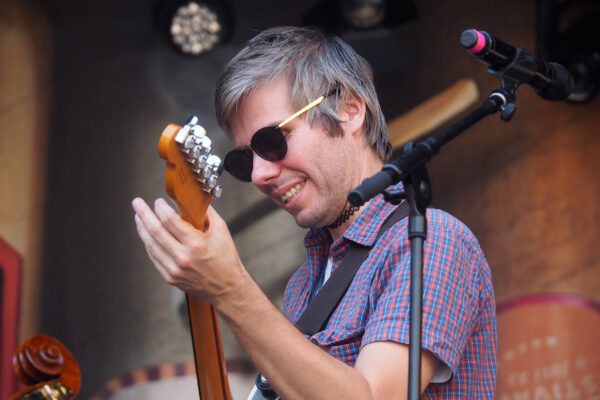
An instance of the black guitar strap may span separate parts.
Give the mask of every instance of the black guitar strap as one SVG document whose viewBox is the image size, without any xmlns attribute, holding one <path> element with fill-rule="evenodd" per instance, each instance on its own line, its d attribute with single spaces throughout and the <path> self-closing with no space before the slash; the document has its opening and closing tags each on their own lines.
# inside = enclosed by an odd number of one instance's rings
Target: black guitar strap
<svg viewBox="0 0 600 400">
<path fill-rule="evenodd" d="M 323 330 L 332 314 L 349 287 L 357 271 L 369 254 L 372 248 L 388 228 L 409 215 L 408 203 L 404 201 L 390 215 L 381 227 L 375 240 L 371 246 L 365 246 L 352 242 L 350 247 L 342 261 L 318 292 L 311 300 L 309 304 L 297 321 L 295 326 L 306 335 L 312 335 Z M 277 395 L 260 372 L 256 379 L 256 389 L 249 399 L 277 399 Z"/>
</svg>

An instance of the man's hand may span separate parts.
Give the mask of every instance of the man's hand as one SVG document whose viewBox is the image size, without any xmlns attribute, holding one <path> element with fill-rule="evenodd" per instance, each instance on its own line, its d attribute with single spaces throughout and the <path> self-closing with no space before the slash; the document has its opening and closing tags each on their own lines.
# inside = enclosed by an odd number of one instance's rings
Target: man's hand
<svg viewBox="0 0 600 400">
<path fill-rule="evenodd" d="M 204 300 L 213 303 L 235 291 L 235 287 L 247 277 L 226 224 L 212 207 L 207 210 L 208 228 L 204 232 L 199 230 L 181 218 L 176 211 L 160 198 L 154 202 L 154 211 L 140 197 L 132 201 L 138 234 L 144 243 L 147 253 L 158 271 L 168 283 Z"/>
</svg>

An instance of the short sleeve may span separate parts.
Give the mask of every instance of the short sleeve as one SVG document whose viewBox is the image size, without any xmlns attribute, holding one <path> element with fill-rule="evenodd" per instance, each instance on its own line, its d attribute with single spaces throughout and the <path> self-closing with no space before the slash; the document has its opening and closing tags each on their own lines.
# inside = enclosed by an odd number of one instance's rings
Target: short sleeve
<svg viewBox="0 0 600 400">
<path fill-rule="evenodd" d="M 474 236 L 467 227 L 455 218 L 439 210 L 429 209 L 427 217 L 428 221 L 428 230 L 424 248 L 422 335 L 422 346 L 433 354 L 455 373 L 467 340 L 476 323 L 478 300 L 477 290 L 481 264 L 486 261 Z M 374 306 L 374 310 L 367 321 L 361 347 L 376 341 L 392 341 L 405 344 L 409 342 L 410 310 L 410 246 L 405 232 L 396 231 L 387 233 L 380 239 L 390 241 L 384 265 L 375 278 L 371 302 Z M 438 379 L 450 379 L 450 374 L 442 368 L 438 373 Z"/>
</svg>

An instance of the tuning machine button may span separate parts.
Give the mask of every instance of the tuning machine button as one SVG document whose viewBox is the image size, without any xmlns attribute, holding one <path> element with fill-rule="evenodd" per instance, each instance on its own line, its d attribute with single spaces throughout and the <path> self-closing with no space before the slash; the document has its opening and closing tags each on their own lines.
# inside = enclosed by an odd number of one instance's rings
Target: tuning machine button
<svg viewBox="0 0 600 400">
<path fill-rule="evenodd" d="M 180 128 L 175 137 L 175 142 L 181 146 L 182 145 L 185 149 L 187 145 L 186 143 L 190 136 L 189 134 L 190 132 L 190 125 L 184 125 L 184 126 Z"/>
<path fill-rule="evenodd" d="M 206 135 L 206 130 L 200 125 L 193 125 L 190 130 L 193 135 L 197 137 L 205 137 Z"/>
<path fill-rule="evenodd" d="M 211 195 L 215 198 L 220 198 L 220 197 L 222 193 L 222 186 L 220 185 L 216 185 L 211 191 Z"/>
</svg>

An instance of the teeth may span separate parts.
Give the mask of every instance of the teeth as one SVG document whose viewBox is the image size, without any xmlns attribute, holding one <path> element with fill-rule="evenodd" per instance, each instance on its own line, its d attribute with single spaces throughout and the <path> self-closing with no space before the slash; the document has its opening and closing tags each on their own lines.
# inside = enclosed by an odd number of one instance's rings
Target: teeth
<svg viewBox="0 0 600 400">
<path fill-rule="evenodd" d="M 300 190 L 303 186 L 304 182 L 300 183 L 299 183 L 293 187 L 283 195 L 280 198 L 281 201 L 285 203 L 289 202 Z"/>
</svg>

